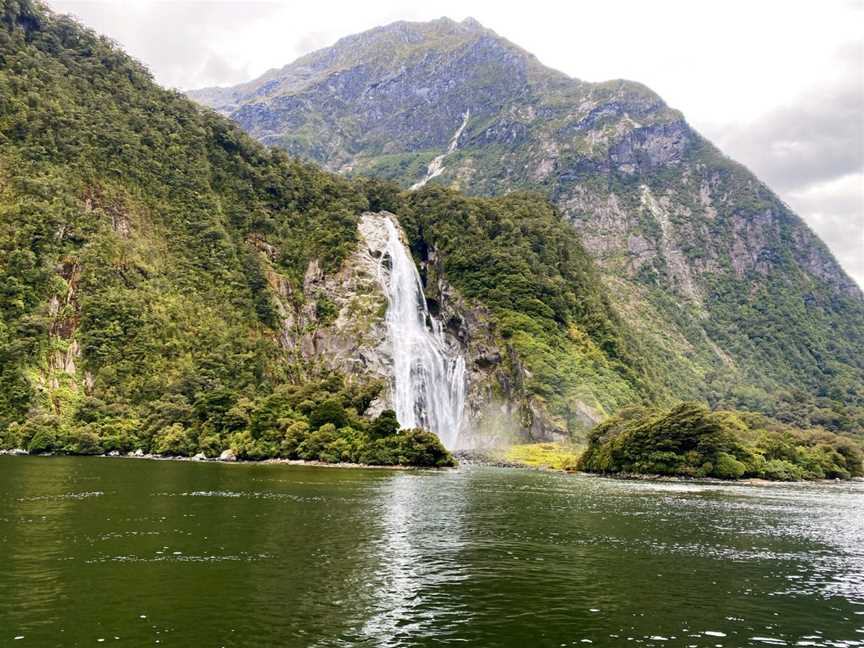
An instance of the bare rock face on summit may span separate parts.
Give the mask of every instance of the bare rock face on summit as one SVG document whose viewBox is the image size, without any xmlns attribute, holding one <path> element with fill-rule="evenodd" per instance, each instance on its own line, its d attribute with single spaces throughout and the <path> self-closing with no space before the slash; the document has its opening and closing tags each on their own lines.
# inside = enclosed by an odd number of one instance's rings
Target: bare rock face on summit
<svg viewBox="0 0 864 648">
<path fill-rule="evenodd" d="M 822 241 L 762 182 L 695 132 L 681 115 L 645 86 L 629 81 L 586 83 L 544 66 L 532 55 L 471 19 L 460 23 L 445 18 L 427 23 L 401 22 L 354 35 L 240 86 L 192 91 L 189 96 L 232 118 L 259 140 L 347 175 L 372 175 L 404 186 L 443 185 L 476 195 L 497 195 L 519 190 L 536 191 L 551 202 L 579 232 L 586 247 L 597 262 L 616 308 L 640 334 L 646 349 L 679 393 L 747 406 L 781 389 L 844 400 L 850 381 L 864 392 L 864 305 L 860 288 L 845 274 Z"/>
</svg>

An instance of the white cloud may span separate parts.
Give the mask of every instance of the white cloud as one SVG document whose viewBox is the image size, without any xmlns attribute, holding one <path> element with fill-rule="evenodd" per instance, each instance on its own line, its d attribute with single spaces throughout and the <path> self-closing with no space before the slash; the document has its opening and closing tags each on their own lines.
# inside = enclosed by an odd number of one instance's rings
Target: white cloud
<svg viewBox="0 0 864 648">
<path fill-rule="evenodd" d="M 815 232 L 828 244 L 840 263 L 860 286 L 864 286 L 864 170 L 823 182 L 816 183 L 799 190 L 790 191 L 786 196 L 788 204 L 801 215 Z"/>
<path fill-rule="evenodd" d="M 127 51 L 147 65 L 162 85 L 183 88 L 202 85 L 239 83 L 258 73 L 259 60 L 244 55 L 243 40 L 267 27 L 268 22 L 284 13 L 285 5 L 257 0 L 245 2 L 220 1 L 216 2 L 197 2 L 186 0 L 171 2 L 139 0 L 113 2 L 109 0 L 58 0 L 48 4 L 56 10 L 76 16 L 86 25 L 117 40 Z"/>
</svg>

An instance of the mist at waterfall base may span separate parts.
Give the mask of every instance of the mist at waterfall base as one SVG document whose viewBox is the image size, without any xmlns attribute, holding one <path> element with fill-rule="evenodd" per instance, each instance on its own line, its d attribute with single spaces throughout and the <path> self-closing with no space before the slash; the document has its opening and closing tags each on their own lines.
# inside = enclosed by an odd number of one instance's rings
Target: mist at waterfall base
<svg viewBox="0 0 864 648">
<path fill-rule="evenodd" d="M 388 238 L 385 252 L 378 267 L 388 300 L 386 322 L 393 355 L 394 402 L 397 418 L 402 428 L 420 427 L 435 433 L 448 449 L 457 449 L 465 400 L 466 382 L 465 360 L 462 354 L 448 349 L 441 323 L 429 314 L 418 270 L 393 221 L 385 217 Z"/>
</svg>

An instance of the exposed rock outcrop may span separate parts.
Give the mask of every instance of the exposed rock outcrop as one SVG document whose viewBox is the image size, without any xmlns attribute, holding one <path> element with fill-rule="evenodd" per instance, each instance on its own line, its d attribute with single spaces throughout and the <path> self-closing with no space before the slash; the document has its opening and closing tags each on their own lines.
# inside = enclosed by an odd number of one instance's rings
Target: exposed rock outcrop
<svg viewBox="0 0 864 648">
<path fill-rule="evenodd" d="M 379 278 L 380 259 L 387 238 L 379 214 L 362 214 L 358 228 L 359 240 L 356 248 L 336 273 L 326 274 L 315 259 L 309 263 L 303 282 L 303 301 L 296 300 L 286 279 L 273 270 L 268 273 L 268 280 L 275 294 L 283 320 L 282 342 L 287 351 L 299 352 L 306 364 L 324 366 L 364 380 L 374 379 L 388 385 L 392 361 L 384 319 L 387 303 Z"/>
<path fill-rule="evenodd" d="M 385 319 L 387 307 L 385 254 L 387 242 L 386 218 L 398 225 L 398 216 L 385 212 L 363 214 L 358 223 L 358 246 L 335 273 L 325 273 L 316 261 L 311 262 L 305 274 L 303 289 L 305 301 L 298 305 L 294 304 L 289 282 L 271 268 L 267 276 L 283 317 L 282 341 L 288 351 L 299 351 L 306 363 L 340 371 L 351 380 L 379 382 L 382 390 L 367 412 L 371 417 L 393 406 L 393 354 Z M 567 429 L 552 419 L 540 403 L 528 399 L 524 390 L 525 371 L 514 351 L 502 345 L 497 335 L 490 315 L 484 308 L 468 302 L 444 279 L 434 250 L 429 250 L 428 258 L 420 262 L 430 313 L 441 322 L 446 344 L 452 352 L 464 355 L 467 369 L 467 391 L 460 447 L 481 447 L 515 439 L 554 439 L 567 437 Z M 583 404 L 586 427 L 598 419 L 598 414 Z M 255 245 L 266 257 L 267 243 L 259 240 Z"/>
</svg>

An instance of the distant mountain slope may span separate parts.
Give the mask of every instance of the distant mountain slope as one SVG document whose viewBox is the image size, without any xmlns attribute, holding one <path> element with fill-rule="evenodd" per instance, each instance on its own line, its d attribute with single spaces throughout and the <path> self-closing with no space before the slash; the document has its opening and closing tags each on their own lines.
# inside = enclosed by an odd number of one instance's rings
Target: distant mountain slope
<svg viewBox="0 0 864 648">
<path fill-rule="evenodd" d="M 383 338 L 385 303 L 377 275 L 380 262 L 359 227 L 373 210 L 397 212 L 426 277 L 428 293 L 451 338 L 469 360 L 469 414 L 479 426 L 488 413 L 501 414 L 516 432 L 565 435 L 628 403 L 654 400 L 663 390 L 634 333 L 616 313 L 577 235 L 543 199 L 533 194 L 493 199 L 470 198 L 436 187 L 406 195 L 384 182 L 341 178 L 255 142 L 230 121 L 153 82 L 148 72 L 109 41 L 30 0 L 0 0 L 0 446 L 83 452 L 141 449 L 188 455 L 201 450 L 213 455 L 228 447 L 249 458 L 296 453 L 303 436 L 330 422 L 337 428 L 314 438 L 328 458 L 357 456 L 355 432 L 367 430 L 359 415 L 377 413 L 387 405 L 385 382 L 392 373 Z"/>
<path fill-rule="evenodd" d="M 472 194 L 497 195 L 523 188 L 546 194 L 580 233 L 588 250 L 599 263 L 615 304 L 639 333 L 678 390 L 724 405 L 754 407 L 804 422 L 837 418 L 827 410 L 840 411 L 841 425 L 860 425 L 864 391 L 864 303 L 861 292 L 814 233 L 755 176 L 717 151 L 652 91 L 634 82 L 585 83 L 542 66 L 536 58 L 472 20 L 459 23 L 444 18 L 430 23 L 397 23 L 352 36 L 238 87 L 191 92 L 190 96 L 231 117 L 257 139 L 346 174 L 371 174 L 409 187 L 425 181 L 455 187 Z"/>
</svg>

